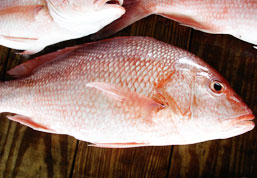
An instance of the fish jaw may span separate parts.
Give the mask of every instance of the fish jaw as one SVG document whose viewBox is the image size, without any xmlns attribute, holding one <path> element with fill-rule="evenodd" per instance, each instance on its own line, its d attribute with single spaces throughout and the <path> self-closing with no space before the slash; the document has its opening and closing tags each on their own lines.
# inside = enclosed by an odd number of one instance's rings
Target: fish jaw
<svg viewBox="0 0 257 178">
<path fill-rule="evenodd" d="M 193 144 L 207 141 L 212 140 L 221 139 L 225 139 L 241 135 L 252 130 L 255 126 L 255 124 L 252 120 L 256 117 L 252 114 L 248 114 L 240 116 L 239 116 L 235 118 L 230 118 L 226 120 L 222 119 L 219 120 L 220 124 L 212 126 L 212 129 L 198 127 L 200 123 L 195 122 L 195 123 L 188 121 L 181 121 L 179 125 L 177 121 L 173 126 L 177 126 L 177 138 L 180 138 L 180 140 L 176 140 L 176 142 L 171 143 L 174 145 L 178 145 Z"/>
<path fill-rule="evenodd" d="M 247 114 L 232 118 L 230 118 L 226 120 L 222 123 L 223 127 L 226 128 L 223 132 L 222 137 L 222 139 L 224 139 L 240 135 L 245 133 L 254 129 L 255 125 L 256 124 L 252 121 L 256 118 L 255 117 L 250 110 L 249 114 Z"/>
<path fill-rule="evenodd" d="M 178 128 L 179 133 L 183 139 L 181 140 L 184 141 L 178 144 L 192 144 L 200 142 L 209 141 L 207 140 L 225 139 L 240 135 L 250 131 L 255 127 L 255 123 L 253 121 L 255 117 L 250 109 L 248 109 L 246 105 L 242 104 L 240 113 L 236 116 L 225 118 L 217 118 L 215 122 L 211 122 L 210 118 L 206 118 L 206 116 L 202 116 L 201 118 L 194 118 L 194 113 L 191 113 L 193 117 L 180 120 L 173 125 L 177 125 L 179 129 Z"/>
</svg>

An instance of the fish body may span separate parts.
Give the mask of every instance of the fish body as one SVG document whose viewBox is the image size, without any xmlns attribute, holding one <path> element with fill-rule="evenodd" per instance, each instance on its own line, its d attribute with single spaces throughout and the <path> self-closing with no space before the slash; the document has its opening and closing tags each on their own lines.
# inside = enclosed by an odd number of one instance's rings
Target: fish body
<svg viewBox="0 0 257 178">
<path fill-rule="evenodd" d="M 173 145 L 190 144 L 210 140 L 227 138 L 241 134 L 253 129 L 254 123 L 250 120 L 255 119 L 251 111 L 234 92 L 223 78 L 213 69 L 197 57 L 190 53 L 178 48 L 151 38 L 139 37 L 123 37 L 91 43 L 65 49 L 39 57 L 11 69 L 8 73 L 20 79 L 5 82 L 0 84 L 0 112 L 10 112 L 18 115 L 7 117 L 36 130 L 53 133 L 70 135 L 80 140 L 91 142 L 96 146 L 105 147 L 129 147 L 157 145 Z"/>
<path fill-rule="evenodd" d="M 215 0 L 211 1 L 201 0 L 124 0 L 124 6 L 126 10 L 126 14 L 119 19 L 112 23 L 92 37 L 95 38 L 101 38 L 112 34 L 143 18 L 152 14 L 157 14 L 176 21 L 184 25 L 206 32 L 216 34 L 229 34 L 244 41 L 257 45 L 257 0 Z"/>
<path fill-rule="evenodd" d="M 109 4 L 107 0 L 88 0 L 84 1 L 80 0 L 75 1 L 47 0 L 46 1 L 40 0 L 36 1 L 26 0 L 15 1 L 13 0 L 5 0 L 0 2 L 0 45 L 26 51 L 22 54 L 32 54 L 40 51 L 47 46 L 62 41 L 82 37 L 96 32 L 119 17 L 125 12 L 124 8 L 117 4 Z M 122 3 L 121 0 L 116 2 Z"/>
</svg>

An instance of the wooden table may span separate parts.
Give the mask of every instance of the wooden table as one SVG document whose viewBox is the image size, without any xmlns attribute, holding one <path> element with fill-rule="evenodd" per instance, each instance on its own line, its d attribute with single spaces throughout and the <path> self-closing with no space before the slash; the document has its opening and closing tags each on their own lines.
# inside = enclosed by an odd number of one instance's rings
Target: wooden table
<svg viewBox="0 0 257 178">
<path fill-rule="evenodd" d="M 210 141 L 193 145 L 181 146 L 147 147 L 124 149 L 112 149 L 89 147 L 88 143 L 80 141 L 68 136 L 42 133 L 8 120 L 3 114 L 0 119 L 0 178 L 33 178 L 58 177 L 63 178 L 68 177 L 72 178 L 83 177 L 158 177 L 156 178 L 177 177 L 257 177 L 257 129 L 242 135 L 230 139 Z M 249 106 L 257 117 L 257 50 L 250 45 L 235 38 L 227 35 L 211 35 L 190 29 L 170 20 L 156 16 L 151 16 L 136 23 L 114 36 L 127 35 L 150 36 L 188 50 L 197 55 L 219 71 L 228 81 L 235 90 Z M 0 74 L 3 81 L 7 70 L 20 63 L 25 60 L 11 50 L 0 46 Z M 87 41 L 87 37 L 75 41 L 71 41 L 50 47 L 41 54 L 66 46 Z"/>
</svg>

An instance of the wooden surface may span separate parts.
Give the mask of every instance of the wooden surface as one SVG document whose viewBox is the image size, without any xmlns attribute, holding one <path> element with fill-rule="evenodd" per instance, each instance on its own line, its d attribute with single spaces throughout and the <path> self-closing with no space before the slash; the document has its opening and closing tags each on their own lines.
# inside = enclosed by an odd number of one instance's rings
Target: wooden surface
<svg viewBox="0 0 257 178">
<path fill-rule="evenodd" d="M 236 178 L 243 177 L 257 177 L 257 129 L 247 133 L 230 139 L 210 141 L 193 145 L 181 146 L 147 147 L 124 149 L 112 149 L 89 147 L 87 142 L 79 141 L 70 136 L 49 134 L 35 131 L 29 128 L 8 120 L 3 113 L 0 117 L 0 178 L 31 178 L 59 177 L 63 178 L 67 177 L 71 178 L 84 177 L 154 177 L 158 178 L 177 177 L 232 177 Z M 251 108 L 256 116 L 257 114 L 257 51 L 249 44 L 227 35 L 212 35 L 193 30 L 189 28 L 181 26 L 176 23 L 164 18 L 156 16 L 151 16 L 136 23 L 114 36 L 125 35 L 150 36 L 188 50 L 197 55 L 219 71 L 228 81 L 235 90 Z M 6 78 L 5 71 L 26 60 L 13 52 L 14 51 L 0 46 L 0 75 L 2 80 Z M 71 41 L 49 47 L 45 50 L 41 54 L 63 47 L 85 42 L 89 40 L 86 37 L 75 41 Z"/>
</svg>

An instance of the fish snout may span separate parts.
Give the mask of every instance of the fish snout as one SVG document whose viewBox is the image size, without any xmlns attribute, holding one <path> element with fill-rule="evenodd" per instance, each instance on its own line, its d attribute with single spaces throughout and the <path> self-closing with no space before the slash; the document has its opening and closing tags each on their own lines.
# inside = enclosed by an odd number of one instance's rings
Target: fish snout
<svg viewBox="0 0 257 178">
<path fill-rule="evenodd" d="M 244 101 L 236 94 L 233 94 L 228 97 L 227 98 L 235 113 L 234 112 L 235 116 L 237 112 L 237 115 L 240 115 L 239 118 L 245 118 L 248 114 L 248 116 L 252 115 L 254 117 L 252 112 Z"/>
</svg>

